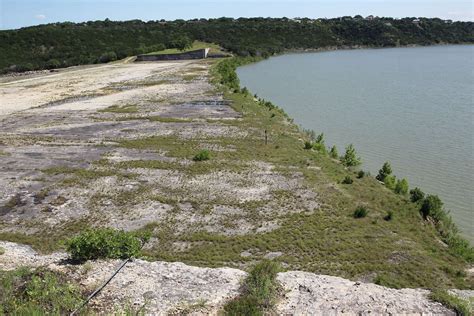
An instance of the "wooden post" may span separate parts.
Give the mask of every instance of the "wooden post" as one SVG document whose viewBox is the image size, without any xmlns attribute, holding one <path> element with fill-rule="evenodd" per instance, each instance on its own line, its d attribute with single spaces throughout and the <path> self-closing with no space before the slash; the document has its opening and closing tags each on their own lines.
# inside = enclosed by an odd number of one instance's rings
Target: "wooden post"
<svg viewBox="0 0 474 316">
<path fill-rule="evenodd" d="M 267 131 L 268 130 L 265 130 L 265 144 L 266 146 L 268 142 Z"/>
</svg>

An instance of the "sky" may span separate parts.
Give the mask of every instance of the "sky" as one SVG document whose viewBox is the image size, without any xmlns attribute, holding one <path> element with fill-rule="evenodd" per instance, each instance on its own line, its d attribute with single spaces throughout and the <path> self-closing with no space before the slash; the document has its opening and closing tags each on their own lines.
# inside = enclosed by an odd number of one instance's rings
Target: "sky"
<svg viewBox="0 0 474 316">
<path fill-rule="evenodd" d="M 113 20 L 123 20 L 140 19 L 145 21 L 165 19 L 169 20 L 180 19 L 230 17 L 305 17 L 314 18 L 335 17 L 347 15 L 353 16 L 359 14 L 364 16 L 371 15 L 397 17 L 437 17 L 445 19 L 468 21 L 473 21 L 474 13 L 473 0 L 193 0 L 55 0 L 0 0 L 0 29 L 15 29 L 27 26 L 64 21 L 79 22 L 108 19 Z"/>
</svg>

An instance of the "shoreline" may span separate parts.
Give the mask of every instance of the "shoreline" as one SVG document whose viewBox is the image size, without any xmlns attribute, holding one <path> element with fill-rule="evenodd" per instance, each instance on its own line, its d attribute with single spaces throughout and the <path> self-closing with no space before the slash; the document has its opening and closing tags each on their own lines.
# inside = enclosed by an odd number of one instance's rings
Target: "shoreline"
<svg viewBox="0 0 474 316">
<path fill-rule="evenodd" d="M 457 46 L 470 46 L 474 45 L 470 43 L 462 43 L 460 44 L 448 44 L 426 45 L 412 45 L 393 47 L 381 47 L 359 46 L 339 46 L 327 47 L 319 49 L 288 50 L 283 53 L 274 55 L 269 57 L 268 58 L 283 56 L 284 55 L 314 53 L 319 53 L 336 51 L 341 50 L 347 51 L 350 50 L 388 49 L 403 48 L 417 48 L 424 47 L 428 48 L 432 47 Z M 460 237 L 468 242 L 472 247 L 474 244 L 474 239 L 464 230 L 460 230 Z M 238 68 L 243 67 L 266 60 L 267 58 L 261 58 L 261 59 L 247 63 L 238 67 Z M 304 128 L 301 124 L 297 123 L 298 128 L 303 132 Z M 452 218 L 451 212 L 449 209 L 444 211 Z M 437 191 L 430 193 L 434 195 L 438 195 Z M 251 95 L 253 93 L 249 86 L 247 87 L 250 91 Z M 458 224 L 455 225 L 459 228 Z M 407 177 L 410 175 L 406 175 Z M 377 170 L 373 171 L 376 172 Z"/>
</svg>

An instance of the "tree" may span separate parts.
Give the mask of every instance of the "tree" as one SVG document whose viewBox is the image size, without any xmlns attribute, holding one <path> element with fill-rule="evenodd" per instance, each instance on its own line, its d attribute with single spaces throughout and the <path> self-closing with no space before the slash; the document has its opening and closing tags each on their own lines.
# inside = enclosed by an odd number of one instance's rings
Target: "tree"
<svg viewBox="0 0 474 316">
<path fill-rule="evenodd" d="M 383 182 L 387 176 L 392 174 L 391 164 L 390 166 L 389 162 L 385 162 L 382 167 L 379 171 L 377 177 L 376 175 L 376 179 Z"/>
<path fill-rule="evenodd" d="M 423 201 L 420 211 L 421 213 L 425 219 L 429 216 L 438 221 L 441 217 L 443 204 L 440 198 L 436 195 L 428 195 Z"/>
<path fill-rule="evenodd" d="M 187 36 L 185 35 L 181 35 L 171 41 L 171 46 L 180 50 L 183 51 L 187 49 L 192 47 L 192 43 L 191 39 Z"/>
<path fill-rule="evenodd" d="M 55 59 L 50 59 L 46 64 L 46 68 L 48 69 L 52 69 L 59 68 L 61 66 L 61 62 L 59 60 Z"/>
<path fill-rule="evenodd" d="M 395 191 L 397 194 L 401 194 L 403 195 L 407 193 L 408 191 L 408 181 L 405 179 L 401 179 L 403 180 L 398 180 L 395 187 Z"/>
<path fill-rule="evenodd" d="M 117 56 L 115 52 L 111 51 L 112 52 L 107 52 L 102 54 L 99 58 L 99 62 L 103 63 L 107 63 L 108 62 L 117 60 Z"/>
<path fill-rule="evenodd" d="M 335 145 L 331 147 L 329 154 L 331 158 L 337 159 L 338 157 L 338 152 L 336 147 Z"/>
<path fill-rule="evenodd" d="M 425 195 L 423 191 L 420 189 L 416 187 L 415 189 L 410 190 L 410 200 L 414 203 L 418 202 L 419 201 L 423 200 Z"/>
<path fill-rule="evenodd" d="M 348 167 L 355 166 L 361 164 L 361 158 L 356 156 L 358 155 L 357 154 L 353 145 L 351 143 L 350 145 L 346 147 L 346 151 L 344 156 L 342 157 L 341 161 L 344 165 Z"/>
<path fill-rule="evenodd" d="M 313 149 L 319 152 L 319 153 L 326 154 L 326 149 L 324 141 L 324 133 L 322 133 L 317 136 L 313 145 Z"/>
<path fill-rule="evenodd" d="M 390 189 L 393 190 L 395 189 L 396 185 L 396 177 L 391 175 L 389 175 L 385 177 L 384 182 L 385 186 Z"/>
</svg>

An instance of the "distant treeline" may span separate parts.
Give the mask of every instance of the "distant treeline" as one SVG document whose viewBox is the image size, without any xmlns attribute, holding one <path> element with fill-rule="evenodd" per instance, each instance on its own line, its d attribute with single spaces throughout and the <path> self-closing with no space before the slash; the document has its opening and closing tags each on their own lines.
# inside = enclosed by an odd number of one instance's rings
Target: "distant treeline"
<svg viewBox="0 0 474 316">
<path fill-rule="evenodd" d="M 330 19 L 245 18 L 234 19 L 230 18 L 163 21 L 152 21 L 146 22 L 135 20 L 123 22 L 106 21 L 92 21 L 81 23 L 57 23 L 12 30 L 0 31 L 0 72 L 22 71 L 65 67 L 75 65 L 106 62 L 134 55 L 170 48 L 180 47 L 183 42 L 197 40 L 215 43 L 236 55 L 245 56 L 261 56 L 265 57 L 290 49 L 313 49 L 337 46 L 391 47 L 409 45 L 429 45 L 447 43 L 474 43 L 474 22 L 455 22 L 438 19 L 418 18 L 365 18 L 357 16 Z"/>
</svg>

